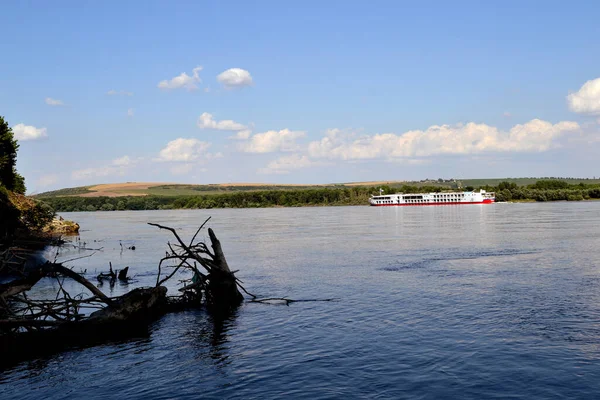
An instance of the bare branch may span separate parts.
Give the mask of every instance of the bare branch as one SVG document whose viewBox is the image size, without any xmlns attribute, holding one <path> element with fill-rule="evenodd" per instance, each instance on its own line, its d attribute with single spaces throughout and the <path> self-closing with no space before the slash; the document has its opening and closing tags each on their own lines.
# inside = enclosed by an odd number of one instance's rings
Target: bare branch
<svg viewBox="0 0 600 400">
<path fill-rule="evenodd" d="M 211 218 L 210 215 L 202 224 L 197 230 L 195 234 L 193 236 L 188 247 L 191 247 L 193 244 L 196 237 L 200 231 L 206 224 Z"/>
<path fill-rule="evenodd" d="M 77 273 L 67 268 L 60 264 L 45 264 L 43 270 L 50 272 L 54 272 L 62 274 L 74 280 L 79 283 L 85 287 L 107 305 L 112 305 L 112 300 L 109 298 L 101 291 L 87 280 Z"/>
</svg>

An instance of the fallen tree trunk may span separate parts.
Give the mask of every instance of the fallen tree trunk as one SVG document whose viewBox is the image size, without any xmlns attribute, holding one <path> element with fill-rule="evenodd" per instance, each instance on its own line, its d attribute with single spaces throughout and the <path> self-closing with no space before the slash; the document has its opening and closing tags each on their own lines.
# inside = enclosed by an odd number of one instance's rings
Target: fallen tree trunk
<svg viewBox="0 0 600 400">
<path fill-rule="evenodd" d="M 195 242 L 197 235 L 210 218 L 209 218 L 199 228 L 189 244 L 185 244 L 174 228 L 152 223 L 148 224 L 172 232 L 179 244 L 169 245 L 170 252 L 159 262 L 159 276 L 157 280 L 157 285 L 165 281 L 160 279 L 161 270 L 160 265 L 167 260 L 178 260 L 179 264 L 172 273 L 166 279 L 170 278 L 178 270 L 182 268 L 190 270 L 193 274 L 192 284 L 184 287 L 184 293 L 192 291 L 200 299 L 205 298 L 207 307 L 212 311 L 222 313 L 238 306 L 244 300 L 243 296 L 239 291 L 235 271 L 231 271 L 227 262 L 220 242 L 211 228 L 208 229 L 212 252 L 203 241 Z M 191 264 L 195 261 L 205 269 L 206 274 L 201 273 L 196 267 Z"/>
<path fill-rule="evenodd" d="M 58 263 L 45 263 L 26 276 L 0 286 L 0 365 L 76 346 L 88 346 L 114 339 L 120 339 L 136 336 L 149 336 L 148 324 L 167 313 L 206 306 L 216 322 L 235 314 L 235 309 L 244 299 L 238 288 L 251 297 L 253 302 L 272 304 L 289 304 L 296 301 L 330 301 L 334 299 L 312 300 L 295 300 L 284 298 L 258 298 L 243 287 L 229 266 L 220 242 L 213 230 L 209 228 L 210 250 L 205 242 L 195 239 L 210 218 L 198 228 L 188 245 L 183 241 L 175 229 L 157 224 L 149 224 L 172 232 L 178 243 L 168 245 L 169 252 L 158 262 L 158 273 L 155 287 L 137 288 L 119 297 L 110 298 L 83 276 Z M 55 300 L 34 300 L 26 295 L 42 278 L 56 278 L 59 287 Z M 188 272 L 188 278 L 181 281 L 180 296 L 167 297 L 167 289 L 163 284 L 175 276 L 179 272 Z M 72 297 L 64 288 L 60 277 L 72 279 L 90 292 L 92 296 L 85 299 L 82 294 Z M 97 277 L 100 283 L 105 276 L 114 281 L 117 275 L 109 262 L 110 272 Z M 119 272 L 118 279 L 127 280 L 128 266 Z M 82 309 L 88 312 L 92 308 L 100 309 L 87 315 L 81 313 Z M 163 276 L 163 268 L 171 268 L 170 272 Z"/>
<path fill-rule="evenodd" d="M 213 250 L 213 257 L 214 265 L 209 274 L 207 290 L 208 291 L 207 300 L 211 306 L 219 308 L 227 308 L 239 305 L 243 300 L 243 295 L 238 291 L 235 275 L 230 269 L 224 255 L 220 242 L 210 227 L 208 230 L 209 236 Z"/>
<path fill-rule="evenodd" d="M 208 230 L 211 250 L 203 241 L 195 241 L 198 234 L 206 223 L 207 219 L 187 245 L 173 228 L 150 224 L 171 231 L 179 244 L 169 245 L 170 253 L 159 262 L 156 287 L 135 289 L 117 298 L 110 298 L 83 276 L 60 264 L 47 262 L 32 271 L 25 277 L 0 285 L 0 349 L 2 354 L 18 353 L 42 343 L 56 347 L 64 345 L 82 343 L 84 337 L 92 342 L 105 336 L 110 337 L 116 331 L 123 332 L 144 326 L 167 312 L 206 305 L 208 310 L 215 313 L 229 312 L 243 301 L 243 297 L 238 290 L 236 277 L 229 267 L 220 242 L 212 229 Z M 25 295 L 43 278 L 56 278 L 60 288 L 54 300 L 35 300 Z M 191 277 L 183 282 L 180 296 L 167 298 L 167 288 L 162 285 L 182 269 L 190 273 Z M 82 295 L 72 297 L 63 287 L 61 279 L 72 279 L 90 292 L 92 296 L 87 298 Z M 163 263 L 176 260 L 177 264 L 166 268 L 174 268 L 165 278 L 160 275 Z M 98 279 L 108 275 L 112 278 L 118 277 L 110 264 L 110 273 L 99 275 Z M 119 278 L 126 281 L 128 268 L 119 271 Z M 93 307 L 100 309 L 88 315 L 82 314 L 81 310 L 88 310 Z M 198 270 L 197 263 L 205 270 Z"/>
<path fill-rule="evenodd" d="M 144 319 L 161 314 L 163 310 L 162 308 L 166 303 L 166 298 L 167 288 L 163 286 L 148 288 L 137 288 L 114 300 L 110 306 L 92 313 L 88 319 L 89 323 L 96 323 L 126 321 L 136 319 Z"/>
</svg>

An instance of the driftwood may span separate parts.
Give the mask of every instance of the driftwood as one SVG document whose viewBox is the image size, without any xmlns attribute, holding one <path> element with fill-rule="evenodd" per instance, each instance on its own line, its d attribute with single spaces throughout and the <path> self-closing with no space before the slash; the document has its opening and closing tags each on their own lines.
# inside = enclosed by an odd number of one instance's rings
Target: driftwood
<svg viewBox="0 0 600 400">
<path fill-rule="evenodd" d="M 137 288 L 122 296 L 113 298 L 107 296 L 83 276 L 60 264 L 47 263 L 25 278 L 0 286 L 0 355 L 0 364 L 6 363 L 71 346 L 77 346 L 109 340 L 116 335 L 134 334 L 167 311 L 167 289 L 163 286 L 147 288 Z M 27 296 L 27 292 L 42 278 L 56 279 L 60 287 L 55 300 L 34 300 Z M 72 296 L 63 288 L 63 279 L 73 279 L 91 292 L 91 296 L 80 295 Z"/>
<path fill-rule="evenodd" d="M 314 300 L 294 300 L 286 298 L 259 298 L 245 289 L 228 265 L 221 243 L 212 229 L 208 229 L 209 245 L 196 238 L 210 218 L 208 218 L 198 229 L 189 243 L 185 243 L 174 228 L 152 223 L 148 224 L 172 232 L 176 242 L 167 244 L 168 250 L 158 264 L 158 271 L 155 287 L 137 288 L 119 297 L 109 297 L 82 275 L 57 262 L 47 262 L 22 277 L 0 286 L 0 352 L 7 360 L 11 354 L 19 357 L 31 352 L 45 352 L 49 349 L 100 341 L 131 332 L 137 334 L 147 334 L 148 324 L 166 313 L 184 309 L 204 307 L 218 320 L 230 316 L 244 299 L 240 290 L 251 297 L 250 302 L 272 304 L 288 304 L 299 301 L 330 301 L 334 299 Z M 60 287 L 54 299 L 35 300 L 26 294 L 43 278 L 56 279 Z M 128 267 L 115 272 L 109 262 L 109 272 L 96 276 L 100 286 L 106 278 L 113 284 L 116 279 L 127 282 Z M 167 288 L 163 285 L 178 273 L 187 273 L 187 277 L 180 281 L 179 295 L 167 297 Z M 89 291 L 91 295 L 80 294 L 73 296 L 64 289 L 64 279 L 71 279 Z"/>
<path fill-rule="evenodd" d="M 231 271 L 224 255 L 221 244 L 211 228 L 208 229 L 212 252 L 203 241 L 196 242 L 197 235 L 210 219 L 209 217 L 198 229 L 189 244 L 185 244 L 174 228 L 152 223 L 148 224 L 171 232 L 177 240 L 176 244 L 168 244 L 170 251 L 159 261 L 159 270 L 157 278 L 157 286 L 169 279 L 182 268 L 193 273 L 191 283 L 180 289 L 187 297 L 191 296 L 200 301 L 205 298 L 206 304 L 212 311 L 221 312 L 237 306 L 243 301 L 243 297 L 238 288 L 235 271 Z M 162 264 L 170 260 L 175 260 L 179 263 L 168 276 L 161 280 Z M 197 263 L 203 268 L 205 274 L 197 268 Z"/>
<path fill-rule="evenodd" d="M 103 286 L 102 285 L 106 279 L 109 283 L 109 284 L 112 289 L 114 285 L 118 279 L 121 283 L 128 283 L 131 279 L 127 276 L 129 268 L 130 267 L 126 267 L 121 270 L 114 271 L 112 267 L 112 263 L 109 261 L 109 273 L 101 273 L 96 277 L 98 282 L 99 282 L 99 286 Z"/>
<path fill-rule="evenodd" d="M 113 336 L 114 332 L 136 331 L 167 312 L 206 306 L 210 313 L 218 314 L 229 312 L 244 300 L 238 289 L 238 281 L 227 263 L 221 244 L 212 229 L 208 230 L 210 245 L 195 239 L 208 220 L 198 229 L 190 243 L 186 244 L 173 228 L 151 223 L 159 228 L 171 231 L 177 240 L 175 244 L 168 244 L 169 251 L 159 263 L 156 286 L 148 288 L 137 288 L 119 297 L 113 298 L 109 297 L 82 275 L 57 262 L 48 262 L 34 269 L 27 275 L 0 286 L 0 352 L 4 355 L 20 353 L 41 343 L 59 347 L 67 343 L 71 344 L 80 343 L 84 337 L 90 340 Z M 59 289 L 55 299 L 35 300 L 26 295 L 43 278 L 57 280 Z M 128 281 L 128 266 L 116 272 L 109 262 L 109 272 L 96 276 L 100 286 L 105 279 L 112 283 L 116 280 Z M 179 272 L 188 272 L 189 277 L 183 280 L 177 296 L 167 297 L 165 283 Z M 73 296 L 65 290 L 63 284 L 65 279 L 73 280 L 89 291 L 91 295 L 80 294 Z M 168 269 L 169 273 L 162 277 L 162 271 Z"/>
</svg>

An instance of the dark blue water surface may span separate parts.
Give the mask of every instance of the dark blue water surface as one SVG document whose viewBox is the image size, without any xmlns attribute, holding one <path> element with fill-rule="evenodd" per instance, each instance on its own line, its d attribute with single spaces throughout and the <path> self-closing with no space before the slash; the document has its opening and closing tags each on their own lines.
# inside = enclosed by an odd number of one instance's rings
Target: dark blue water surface
<svg viewBox="0 0 600 400">
<path fill-rule="evenodd" d="M 113 295 L 156 282 L 156 263 L 164 253 L 170 234 L 147 225 L 146 221 L 171 225 L 187 238 L 208 215 L 231 265 L 250 291 L 266 296 L 286 296 L 297 299 L 338 298 L 336 302 L 293 303 L 289 306 L 245 303 L 229 320 L 215 323 L 203 310 L 168 315 L 152 325 L 147 333 L 132 339 L 68 351 L 25 362 L 0 371 L 0 399 L 116 398 L 140 399 L 203 398 L 421 398 L 502 399 L 599 398 L 600 392 L 600 202 L 537 204 L 506 204 L 428 207 L 354 207 L 73 213 L 63 217 L 79 221 L 86 247 L 104 248 L 91 257 L 68 263 L 91 278 L 112 262 L 116 269 L 128 265 L 136 281 L 127 287 L 102 288 Z M 55 280 L 42 283 L 41 293 L 53 293 Z M 78 256 L 79 250 L 62 250 L 59 260 Z M 137 250 L 120 250 L 119 241 Z"/>
</svg>

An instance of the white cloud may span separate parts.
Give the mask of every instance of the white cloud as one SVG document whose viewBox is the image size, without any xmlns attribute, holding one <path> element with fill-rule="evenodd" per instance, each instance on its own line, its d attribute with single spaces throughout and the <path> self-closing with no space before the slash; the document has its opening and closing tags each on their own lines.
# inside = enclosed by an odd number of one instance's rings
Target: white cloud
<svg viewBox="0 0 600 400">
<path fill-rule="evenodd" d="M 513 115 L 509 112 L 504 112 L 503 115 L 505 118 L 509 118 Z"/>
<path fill-rule="evenodd" d="M 58 176 L 55 174 L 46 174 L 48 175 L 43 175 L 38 178 L 37 180 L 37 184 L 42 187 L 46 187 L 52 185 L 58 181 Z"/>
<path fill-rule="evenodd" d="M 222 84 L 228 89 L 239 88 L 252 85 L 253 81 L 251 74 L 246 70 L 238 68 L 232 68 L 223 72 L 217 76 L 217 80 Z"/>
<path fill-rule="evenodd" d="M 12 127 L 13 132 L 16 139 L 21 141 L 34 140 L 42 138 L 47 136 L 47 128 L 37 128 L 33 126 L 28 126 L 21 123 L 16 125 Z"/>
<path fill-rule="evenodd" d="M 317 162 L 311 160 L 305 155 L 295 154 L 290 155 L 281 157 L 269 163 L 266 168 L 258 170 L 259 173 L 268 174 L 286 174 L 293 170 L 315 166 L 319 165 L 323 165 L 323 163 Z"/>
<path fill-rule="evenodd" d="M 108 165 L 97 167 L 87 168 L 73 171 L 71 174 L 72 179 L 79 180 L 96 177 L 114 176 L 121 176 L 125 174 L 129 168 L 137 164 L 140 159 L 131 159 L 128 155 L 112 160 Z"/>
<path fill-rule="evenodd" d="M 123 168 L 116 167 L 112 166 L 106 166 L 104 167 L 93 168 L 89 168 L 78 170 L 72 171 L 71 175 L 72 179 L 76 180 L 80 180 L 95 177 L 102 177 L 114 175 L 124 175 L 125 171 Z"/>
<path fill-rule="evenodd" d="M 566 121 L 553 124 L 538 119 L 534 119 L 524 124 L 517 124 L 507 132 L 500 131 L 495 127 L 484 124 L 469 123 L 452 126 L 448 125 L 434 125 L 423 131 L 419 130 L 409 131 L 399 135 L 392 133 L 377 134 L 370 136 L 364 136 L 354 140 L 350 140 L 336 132 L 331 132 L 319 141 L 312 141 L 308 147 L 308 153 L 310 157 L 349 160 L 372 159 L 392 160 L 402 158 L 427 157 L 437 155 L 449 155 L 472 154 L 509 151 L 516 152 L 541 152 L 557 146 L 556 139 L 566 133 L 577 131 L 580 127 L 577 123 Z"/>
<path fill-rule="evenodd" d="M 352 140 L 355 136 L 355 134 L 351 132 L 347 132 L 337 128 L 336 128 L 326 130 L 325 135 L 320 141 L 314 141 L 309 144 L 308 148 L 308 152 L 312 157 L 319 158 L 337 158 L 335 157 L 330 157 L 330 153 L 333 149 L 343 145 Z"/>
<path fill-rule="evenodd" d="M 129 108 L 127 112 L 127 116 L 129 117 L 133 117 L 134 115 L 134 110 L 133 108 Z"/>
<path fill-rule="evenodd" d="M 111 96 L 118 95 L 129 96 L 133 96 L 133 93 L 128 91 L 120 90 L 119 91 L 115 90 L 109 90 L 106 94 Z"/>
<path fill-rule="evenodd" d="M 45 99 L 45 103 L 48 105 L 53 106 L 60 106 L 64 105 L 63 101 L 57 99 L 53 99 L 53 98 L 48 97 Z"/>
<path fill-rule="evenodd" d="M 600 78 L 587 81 L 578 91 L 567 96 L 567 100 L 570 110 L 577 113 L 585 114 L 600 115 Z"/>
<path fill-rule="evenodd" d="M 131 165 L 135 163 L 128 155 L 112 160 L 112 165 L 117 166 L 126 166 Z"/>
<path fill-rule="evenodd" d="M 199 67 L 194 68 L 191 77 L 184 72 L 170 80 L 164 80 L 158 83 L 157 87 L 161 89 L 175 89 L 184 88 L 190 91 L 198 89 L 198 84 L 202 82 L 198 73 L 204 68 L 201 66 L 197 66 Z"/>
<path fill-rule="evenodd" d="M 211 145 L 210 143 L 200 141 L 192 138 L 189 139 L 181 138 L 168 142 L 167 146 L 160 151 L 157 161 L 174 162 L 190 162 L 202 159 L 208 159 L 220 156 L 220 154 L 214 155 L 206 152 Z"/>
<path fill-rule="evenodd" d="M 292 131 L 288 129 L 284 129 L 279 131 L 269 131 L 252 136 L 248 142 L 241 145 L 240 149 L 245 152 L 254 153 L 265 153 L 281 151 L 293 151 L 299 149 L 295 142 L 297 139 L 305 136 L 305 132 L 299 131 Z"/>
<path fill-rule="evenodd" d="M 238 131 L 248 129 L 245 125 L 229 120 L 216 121 L 210 113 L 205 112 L 198 118 L 197 125 L 200 129 L 210 129 L 230 131 Z"/>
<path fill-rule="evenodd" d="M 234 136 L 230 136 L 229 139 L 240 140 L 247 140 L 250 136 L 252 132 L 250 129 L 246 129 L 238 132 Z"/>
<path fill-rule="evenodd" d="M 523 124 L 519 124 L 510 129 L 507 142 L 503 143 L 499 141 L 497 149 L 502 150 L 503 146 L 505 150 L 521 152 L 542 152 L 557 146 L 554 140 L 566 133 L 577 131 L 581 127 L 575 122 L 567 121 L 563 121 L 553 125 L 549 122 L 535 119 Z"/>
</svg>

